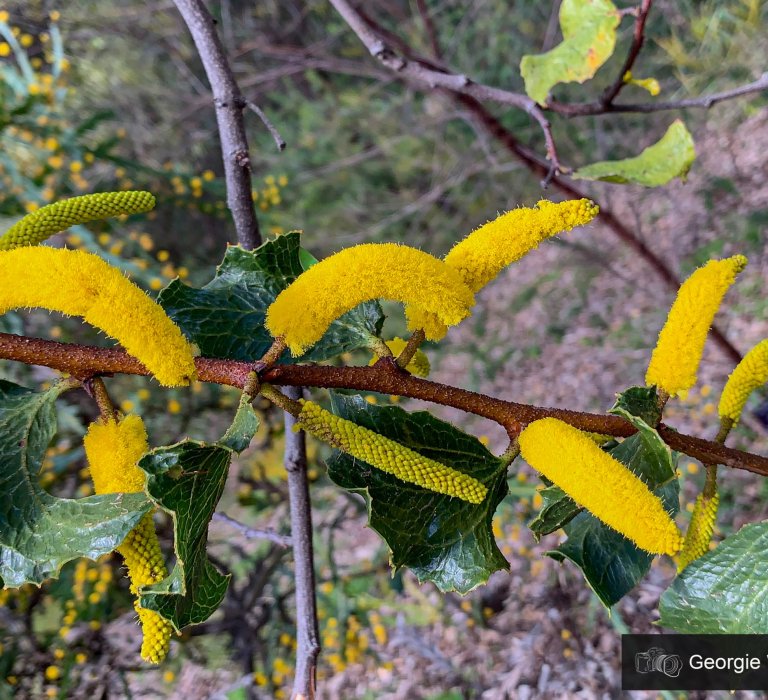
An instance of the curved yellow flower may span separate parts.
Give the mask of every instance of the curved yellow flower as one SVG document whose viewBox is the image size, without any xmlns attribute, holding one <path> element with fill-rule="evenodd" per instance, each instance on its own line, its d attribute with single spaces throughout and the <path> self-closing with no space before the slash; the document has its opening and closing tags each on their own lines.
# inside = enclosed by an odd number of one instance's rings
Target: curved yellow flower
<svg viewBox="0 0 768 700">
<path fill-rule="evenodd" d="M 405 482 L 414 484 L 435 492 L 455 497 L 474 504 L 482 503 L 487 493 L 487 487 L 475 478 L 422 455 L 375 432 L 332 414 L 313 402 L 301 400 L 302 408 L 298 418 L 299 427 L 321 440 Z"/>
<path fill-rule="evenodd" d="M 144 191 L 122 191 L 90 194 L 63 200 L 43 207 L 29 214 L 16 223 L 0 237 L 0 251 L 7 250 L 23 246 L 36 245 L 49 237 L 74 225 L 121 215 L 133 214 L 149 211 L 155 207 L 155 198 L 151 193 Z"/>
<path fill-rule="evenodd" d="M 683 546 L 679 556 L 677 568 L 679 573 L 692 562 L 708 552 L 715 524 L 719 502 L 719 495 L 715 494 L 712 498 L 707 498 L 701 493 L 696 500 L 690 523 L 684 539 Z"/>
<path fill-rule="evenodd" d="M 306 270 L 290 285 L 280 293 L 267 312 L 266 327 L 274 337 L 283 337 L 294 356 L 301 355 L 321 338 L 332 322 L 362 302 L 382 298 L 402 302 L 408 310 L 415 306 L 430 311 L 441 326 L 455 325 L 468 316 L 475 297 L 456 272 L 432 255 L 408 246 L 386 243 L 353 246 L 328 257 Z M 436 339 L 433 323 L 424 328 L 427 339 Z"/>
<path fill-rule="evenodd" d="M 122 272 L 95 255 L 87 252 L 41 246 L 33 246 L 0 252 L 0 314 L 19 307 L 38 307 L 80 317 L 117 340 L 129 354 L 141 361 L 160 383 L 166 386 L 187 385 L 195 376 L 193 350 L 178 328 L 155 301 L 124 276 Z"/>
<path fill-rule="evenodd" d="M 96 493 L 139 492 L 143 490 L 145 479 L 144 473 L 136 463 L 149 448 L 143 422 L 139 416 L 129 415 L 120 420 L 97 421 L 91 424 L 84 439 L 84 445 Z M 140 587 L 162 581 L 167 575 L 151 513 L 147 513 L 116 550 L 123 556 L 131 582 L 131 592 L 138 597 L 134 603 L 143 631 L 141 658 L 151 663 L 161 663 L 169 651 L 172 629 L 172 624 L 157 613 L 140 606 L 138 598 Z"/>
<path fill-rule="evenodd" d="M 505 213 L 475 230 L 451 249 L 444 259 L 445 263 L 458 271 L 464 281 L 473 292 L 477 292 L 496 277 L 504 268 L 520 259 L 546 239 L 557 234 L 590 222 L 599 212 L 598 206 L 588 199 L 578 199 L 555 203 L 544 200 L 538 202 L 536 208 L 518 208 Z M 426 311 L 416 308 L 408 312 L 409 326 L 435 325 L 436 319 Z M 442 337 L 447 329 L 443 329 Z"/>
<path fill-rule="evenodd" d="M 562 489 L 578 503 L 607 525 L 631 540 L 640 548 L 651 553 L 672 555 L 680 550 L 682 540 L 679 530 L 664 508 L 661 500 L 649 490 L 645 483 L 623 464 L 601 449 L 586 434 L 555 418 L 545 418 L 531 423 L 520 433 L 519 442 L 523 458 L 534 468 Z"/>
<path fill-rule="evenodd" d="M 681 286 L 660 334 L 649 364 L 645 379 L 648 386 L 655 385 L 671 396 L 682 395 L 695 385 L 698 367 L 703 351 L 707 335 L 717 311 L 725 294 L 739 272 L 745 267 L 747 260 L 742 254 L 721 260 L 711 260 L 692 274 Z"/>
<path fill-rule="evenodd" d="M 428 357 L 421 349 L 417 349 L 413 357 L 406 367 L 407 371 L 416 376 L 425 378 L 430 374 L 431 366 Z M 407 341 L 398 337 L 392 339 L 385 342 L 390 349 L 395 357 L 399 356 L 407 345 Z M 369 362 L 369 366 L 373 366 L 379 359 L 378 355 L 374 355 Z"/>
<path fill-rule="evenodd" d="M 768 338 L 754 346 L 741 360 L 729 377 L 723 390 L 719 404 L 719 414 L 721 418 L 727 418 L 736 423 L 739 419 L 750 393 L 768 381 Z"/>
</svg>

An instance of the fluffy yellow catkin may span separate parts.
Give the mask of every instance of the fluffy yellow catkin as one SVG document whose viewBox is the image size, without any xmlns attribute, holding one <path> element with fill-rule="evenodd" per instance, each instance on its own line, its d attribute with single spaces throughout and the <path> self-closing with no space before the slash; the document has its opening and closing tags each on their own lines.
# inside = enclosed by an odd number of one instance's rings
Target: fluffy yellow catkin
<svg viewBox="0 0 768 700">
<path fill-rule="evenodd" d="M 623 464 L 601 449 L 587 436 L 575 428 L 555 418 L 545 418 L 531 423 L 520 433 L 519 440 L 522 455 L 529 465 L 541 473 L 604 523 L 634 542 L 639 548 L 652 553 L 673 555 L 680 550 L 682 539 L 679 531 L 658 497 L 649 490 L 645 483 Z"/>
<path fill-rule="evenodd" d="M 107 218 L 150 211 L 155 205 L 155 198 L 151 193 L 144 191 L 122 191 L 91 194 L 76 197 L 60 201 L 43 207 L 22 218 L 0 237 L 0 251 L 25 246 L 36 245 L 49 237 L 74 225 Z"/>
<path fill-rule="evenodd" d="M 719 495 L 717 494 L 710 498 L 706 497 L 701 493 L 696 500 L 690 523 L 684 539 L 683 546 L 678 559 L 677 569 L 679 573 L 692 562 L 708 552 L 715 524 L 719 502 Z"/>
<path fill-rule="evenodd" d="M 646 373 L 646 384 L 656 386 L 671 396 L 683 395 L 696 384 L 698 366 L 702 356 L 707 335 L 717 311 L 726 292 L 734 281 L 737 274 L 745 267 L 747 260 L 742 254 L 721 260 L 711 260 L 692 274 L 681 286 L 660 334 Z"/>
<path fill-rule="evenodd" d="M 332 414 L 313 402 L 301 400 L 302 408 L 298 418 L 298 426 L 323 441 L 382 471 L 393 475 L 402 481 L 414 484 L 435 492 L 455 497 L 474 504 L 482 503 L 487 493 L 487 487 L 475 478 L 422 455 L 375 432 Z"/>
<path fill-rule="evenodd" d="M 328 257 L 306 270 L 290 285 L 280 293 L 267 312 L 266 327 L 273 336 L 283 338 L 294 356 L 299 356 L 319 340 L 334 320 L 363 302 L 381 298 L 402 302 L 407 310 L 413 307 L 425 309 L 434 315 L 439 327 L 455 325 L 468 316 L 475 297 L 455 270 L 428 253 L 403 245 L 385 243 L 353 246 Z M 427 339 L 436 339 L 434 325 L 424 326 Z M 411 331 L 420 328 L 411 326 Z"/>
<path fill-rule="evenodd" d="M 166 386 L 186 385 L 196 376 L 192 347 L 162 308 L 120 271 L 92 253 L 40 246 L 33 246 L 0 252 L 0 314 L 20 307 L 39 307 L 82 318 L 118 341 L 130 355 L 141 361 L 160 383 Z"/>
<path fill-rule="evenodd" d="M 447 265 L 457 270 L 466 284 L 473 292 L 477 292 L 496 277 L 504 268 L 520 259 L 546 239 L 560 233 L 590 222 L 599 212 L 599 207 L 587 198 L 556 203 L 540 200 L 535 208 L 518 208 L 503 214 L 475 230 L 451 249 L 444 260 Z M 423 325 L 435 325 L 436 321 L 426 310 L 414 309 L 408 312 L 409 325 L 416 327 Z M 440 337 L 445 334 L 445 328 Z"/>
<path fill-rule="evenodd" d="M 740 417 L 749 395 L 756 389 L 768 381 L 768 338 L 754 346 L 742 359 L 731 374 L 723 390 L 719 404 L 719 414 L 722 419 L 729 419 L 736 423 Z"/>
<path fill-rule="evenodd" d="M 145 473 L 137 466 L 137 462 L 148 449 L 147 435 L 141 418 L 135 415 L 129 415 L 120 420 L 101 420 L 91 424 L 84 439 L 84 445 L 96 493 L 140 492 L 144 489 Z M 150 512 L 143 517 L 118 548 L 118 552 L 123 556 L 130 577 L 132 593 L 138 596 L 140 587 L 158 582 L 168 576 Z M 141 607 L 137 598 L 134 604 L 142 627 L 143 635 L 141 655 L 144 660 L 153 663 L 161 663 L 169 652 L 172 624 L 155 612 Z"/>
<path fill-rule="evenodd" d="M 418 349 L 411 360 L 406 367 L 407 371 L 416 376 L 425 378 L 429 375 L 431 368 L 429 360 L 426 355 L 421 349 Z M 407 341 L 398 337 L 392 339 L 385 342 L 395 357 L 399 356 L 407 345 Z M 379 359 L 378 355 L 374 355 L 369 362 L 369 366 L 374 365 Z"/>
</svg>

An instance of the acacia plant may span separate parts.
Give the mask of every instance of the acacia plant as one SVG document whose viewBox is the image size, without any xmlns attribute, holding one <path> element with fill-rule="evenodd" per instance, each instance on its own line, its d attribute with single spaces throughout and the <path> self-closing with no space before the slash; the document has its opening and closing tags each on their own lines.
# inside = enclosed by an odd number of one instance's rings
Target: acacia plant
<svg viewBox="0 0 768 700">
<path fill-rule="evenodd" d="M 54 579 L 67 562 L 117 551 L 125 560 L 143 635 L 142 658 L 162 664 L 177 633 L 212 616 L 224 598 L 229 581 L 206 554 L 207 535 L 233 456 L 247 448 L 259 424 L 252 402 L 262 396 L 287 414 L 286 454 L 296 572 L 299 653 L 295 696 L 313 695 L 317 639 L 304 432 L 335 449 L 326 466 L 333 483 L 366 499 L 370 524 L 389 546 L 392 568 L 406 567 L 444 592 L 467 593 L 507 566 L 492 531 L 493 514 L 507 494 L 507 479 L 523 460 L 541 474 L 543 506 L 530 526 L 537 537 L 563 530 L 565 539 L 552 556 L 576 564 L 605 606 L 614 605 L 642 579 L 656 556 L 674 557 L 679 574 L 661 600 L 661 624 L 682 632 L 766 632 L 768 598 L 757 590 L 750 552 L 765 549 L 768 524 L 752 523 L 710 549 L 718 502 L 718 465 L 768 476 L 768 458 L 724 446 L 752 392 L 768 380 L 768 341 L 761 342 L 736 364 L 720 398 L 717 439 L 682 434 L 663 422 L 664 407 L 693 388 L 707 335 L 725 295 L 748 261 L 742 254 L 705 263 L 681 284 L 641 383 L 620 390 L 615 404 L 605 415 L 519 404 L 428 380 L 429 364 L 420 346 L 427 340 L 435 343 L 472 314 L 476 294 L 508 266 L 520 263 L 547 239 L 588 225 L 601 211 L 591 199 L 575 198 L 511 209 L 462 237 L 443 258 L 407 245 L 371 242 L 343 249 L 318 261 L 293 231 L 262 243 L 251 201 L 247 158 L 231 158 L 231 144 L 243 143 L 242 102 L 205 7 L 196 0 L 176 0 L 208 71 L 218 109 L 230 204 L 241 245 L 230 246 L 207 284 L 197 288 L 175 279 L 153 299 L 97 254 L 44 245 L 52 234 L 94 219 L 146 211 L 156 204 L 151 193 L 134 191 L 84 195 L 45 206 L 22 218 L 0 237 L 0 313 L 34 306 L 78 317 L 113 338 L 121 348 L 106 348 L 0 333 L 0 358 L 58 370 L 62 377 L 50 386 L 34 388 L 0 380 L 0 575 L 5 588 Z M 545 110 L 588 109 L 553 101 L 550 91 L 561 82 L 588 79 L 613 52 L 617 28 L 624 15 L 609 1 L 564 0 L 560 14 L 564 41 L 547 54 L 524 57 L 521 67 L 527 95 L 494 97 L 527 110 L 543 128 L 549 153 L 549 181 L 564 176 Z M 109 378 L 115 374 L 142 375 L 166 388 L 206 382 L 237 387 L 243 394 L 230 426 L 215 443 L 191 439 L 151 449 L 141 416 L 117 410 Z M 73 391 L 85 391 L 95 401 L 100 416 L 89 427 L 83 443 L 96 495 L 76 499 L 54 498 L 37 481 L 43 456 L 56 431 L 56 401 Z M 594 163 L 574 171 L 573 176 L 657 186 L 686 173 L 695 158 L 691 137 L 681 121 L 674 121 L 660 142 L 629 161 Z M 379 60 L 415 80 L 433 81 L 458 95 L 483 100 L 489 88 L 393 54 L 346 0 L 331 2 Z M 505 453 L 496 456 L 474 437 L 427 412 L 369 403 L 363 397 L 370 392 L 417 399 L 462 410 L 501 424 L 510 439 Z M 674 519 L 681 507 L 676 461 L 683 453 L 707 464 L 707 481 L 683 532 Z M 599 103 L 609 112 L 622 86 L 633 81 L 654 92 L 653 85 L 631 77 L 650 1 L 634 9 L 639 33 L 616 88 Z M 409 338 L 383 337 L 382 299 L 403 304 Z M 173 553 L 160 551 L 152 514 L 161 508 L 173 521 Z M 371 356 L 370 364 L 350 366 L 342 359 L 361 349 Z"/>
</svg>

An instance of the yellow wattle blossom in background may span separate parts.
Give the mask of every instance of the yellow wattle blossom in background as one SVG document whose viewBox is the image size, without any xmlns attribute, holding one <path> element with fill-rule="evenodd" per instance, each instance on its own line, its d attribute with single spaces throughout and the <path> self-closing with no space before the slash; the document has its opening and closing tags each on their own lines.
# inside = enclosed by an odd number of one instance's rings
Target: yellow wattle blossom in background
<svg viewBox="0 0 768 700">
<path fill-rule="evenodd" d="M 417 349 L 413 357 L 406 367 L 407 371 L 416 376 L 424 378 L 428 377 L 431 367 L 428 357 L 421 349 Z M 399 337 L 396 337 L 385 342 L 396 358 L 400 355 L 407 345 L 407 341 Z M 373 366 L 379 359 L 378 355 L 374 355 L 369 362 L 369 366 Z"/>
<path fill-rule="evenodd" d="M 332 414 L 313 402 L 301 400 L 302 408 L 298 418 L 299 427 L 321 440 L 380 470 L 393 475 L 404 482 L 415 484 L 431 491 L 455 497 L 474 504 L 482 503 L 487 493 L 487 487 L 475 478 L 441 463 L 423 456 L 408 448 L 375 432 Z"/>
<path fill-rule="evenodd" d="M 719 402 L 718 411 L 721 419 L 726 418 L 736 423 L 739 419 L 750 393 L 768 381 L 768 338 L 754 346 L 741 360 L 729 377 L 724 388 Z"/>
<path fill-rule="evenodd" d="M 681 286 L 660 334 L 649 364 L 645 380 L 648 386 L 655 385 L 671 396 L 682 395 L 694 386 L 707 335 L 724 295 L 748 261 L 742 254 L 721 260 L 712 260 L 695 271 Z"/>
<path fill-rule="evenodd" d="M 17 222 L 0 237 L 0 251 L 25 246 L 36 245 L 49 237 L 74 225 L 107 218 L 150 211 L 155 205 L 155 198 L 151 193 L 143 191 L 122 191 L 90 194 L 63 200 L 37 209 Z"/>
<path fill-rule="evenodd" d="M 186 386 L 196 375 L 192 347 L 160 306 L 138 287 L 125 277 L 121 271 L 90 252 L 33 245 L 0 252 L 0 314 L 21 307 L 38 307 L 80 317 L 118 341 L 128 353 L 141 361 L 163 386 Z"/>
<path fill-rule="evenodd" d="M 691 519 L 677 563 L 677 571 L 680 572 L 692 562 L 708 552 L 715 524 L 719 502 L 719 494 L 715 493 L 713 497 L 708 498 L 701 494 L 697 497 Z"/>
<path fill-rule="evenodd" d="M 578 199 L 555 203 L 544 200 L 538 202 L 536 208 L 518 208 L 501 215 L 475 230 L 451 249 L 444 259 L 446 264 L 458 271 L 464 281 L 473 292 L 477 292 L 494 279 L 506 267 L 520 259 L 546 239 L 560 233 L 590 222 L 599 212 L 598 206 L 588 199 Z M 426 311 L 415 309 L 408 313 L 410 327 L 434 326 L 437 320 Z M 439 337 L 443 337 L 447 329 L 444 328 Z"/>
<path fill-rule="evenodd" d="M 651 492 L 645 483 L 623 464 L 601 449 L 586 434 L 556 418 L 545 418 L 531 423 L 520 433 L 519 440 L 522 455 L 528 464 L 566 492 L 571 498 L 607 525 L 631 540 L 640 548 L 651 553 L 672 555 L 678 552 L 682 544 L 680 532 L 659 498 Z"/>
<path fill-rule="evenodd" d="M 84 446 L 96 493 L 129 493 L 143 491 L 146 475 L 137 465 L 138 461 L 149 449 L 146 432 L 141 417 L 129 414 L 120 420 L 101 420 L 91 424 L 84 438 Z M 131 583 L 131 592 L 137 596 L 141 587 L 161 581 L 167 574 L 151 514 L 147 513 L 117 549 L 125 560 Z M 134 603 L 143 631 L 141 655 L 144 660 L 153 663 L 161 663 L 169 652 L 172 624 L 155 612 L 141 607 L 138 597 Z"/>
<path fill-rule="evenodd" d="M 415 307 L 431 312 L 438 321 L 438 338 L 440 327 L 455 325 L 468 316 L 475 297 L 455 270 L 428 253 L 403 245 L 384 243 L 353 246 L 328 257 L 306 270 L 290 285 L 280 293 L 267 312 L 266 327 L 274 337 L 283 337 L 294 356 L 301 355 L 321 338 L 333 321 L 363 302 L 382 298 L 402 302 L 408 310 Z M 424 327 L 427 339 L 437 339 L 433 323 Z M 410 326 L 412 331 L 422 326 Z"/>
</svg>

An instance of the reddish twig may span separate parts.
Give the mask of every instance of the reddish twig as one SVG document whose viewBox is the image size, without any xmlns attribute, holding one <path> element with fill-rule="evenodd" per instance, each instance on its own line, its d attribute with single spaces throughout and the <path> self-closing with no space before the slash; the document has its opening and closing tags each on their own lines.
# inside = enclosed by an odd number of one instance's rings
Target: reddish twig
<svg viewBox="0 0 768 700">
<path fill-rule="evenodd" d="M 403 371 L 393 371 L 393 362 L 366 367 L 340 367 L 301 365 L 280 365 L 264 371 L 262 381 L 276 385 L 359 390 L 412 398 L 451 407 L 492 420 L 513 432 L 521 425 L 546 417 L 555 417 L 583 430 L 625 438 L 635 432 L 635 428 L 622 417 L 521 404 L 414 377 Z M 148 370 L 122 350 L 64 343 L 0 333 L 0 358 L 48 367 L 71 374 L 79 379 L 110 373 L 149 375 Z M 714 442 L 683 434 L 663 425 L 659 429 L 661 436 L 670 447 L 706 463 L 715 463 L 768 476 L 768 458 L 722 446 Z M 200 381 L 243 387 L 252 369 L 252 364 L 231 360 L 199 358 L 195 361 Z"/>
</svg>

